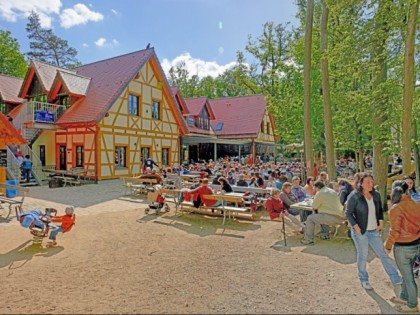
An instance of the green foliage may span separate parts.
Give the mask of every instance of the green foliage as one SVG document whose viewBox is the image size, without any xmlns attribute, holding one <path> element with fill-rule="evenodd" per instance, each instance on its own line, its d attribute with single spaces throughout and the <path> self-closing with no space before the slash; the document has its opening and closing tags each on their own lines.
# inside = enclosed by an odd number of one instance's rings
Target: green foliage
<svg viewBox="0 0 420 315">
<path fill-rule="evenodd" d="M 76 48 L 69 47 L 68 42 L 54 35 L 51 29 L 43 29 L 40 24 L 39 15 L 33 12 L 29 15 L 26 29 L 30 42 L 30 50 L 27 54 L 30 58 L 50 63 L 62 67 L 74 67 L 81 64 L 76 58 L 77 52 Z"/>
<path fill-rule="evenodd" d="M 25 60 L 24 55 L 20 53 L 20 47 L 17 40 L 11 36 L 11 32 L 7 31 L 0 30 L 0 73 L 16 77 L 24 78 L 27 68 L 27 63 Z"/>
</svg>

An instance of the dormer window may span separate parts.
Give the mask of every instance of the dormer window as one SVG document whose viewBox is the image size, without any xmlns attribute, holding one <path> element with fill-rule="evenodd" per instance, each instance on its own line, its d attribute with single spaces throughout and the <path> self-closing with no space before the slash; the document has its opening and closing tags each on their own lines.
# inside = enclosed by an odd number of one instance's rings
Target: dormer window
<svg viewBox="0 0 420 315">
<path fill-rule="evenodd" d="M 67 107 L 70 106 L 70 97 L 67 95 L 59 95 L 58 97 L 59 101 L 59 105 L 63 105 Z"/>
</svg>

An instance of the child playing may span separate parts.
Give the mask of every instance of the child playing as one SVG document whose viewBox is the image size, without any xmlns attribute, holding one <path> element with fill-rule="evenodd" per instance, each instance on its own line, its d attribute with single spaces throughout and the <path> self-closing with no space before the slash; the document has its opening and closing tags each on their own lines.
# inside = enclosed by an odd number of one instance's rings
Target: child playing
<svg viewBox="0 0 420 315">
<path fill-rule="evenodd" d="M 52 222 L 61 222 L 61 225 L 54 228 L 50 227 L 52 228 L 49 239 L 52 240 L 48 243 L 47 247 L 52 247 L 57 245 L 56 238 L 57 234 L 60 232 L 64 233 L 70 231 L 73 226 L 75 223 L 76 217 L 74 213 L 74 206 L 68 206 L 65 210 L 65 214 L 66 215 L 53 217 L 51 218 Z"/>
</svg>

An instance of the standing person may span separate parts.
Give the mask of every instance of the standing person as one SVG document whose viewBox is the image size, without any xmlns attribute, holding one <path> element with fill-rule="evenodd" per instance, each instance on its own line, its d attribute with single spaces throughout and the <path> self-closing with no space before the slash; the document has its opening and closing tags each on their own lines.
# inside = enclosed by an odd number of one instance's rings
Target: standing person
<svg viewBox="0 0 420 315">
<path fill-rule="evenodd" d="M 418 303 L 418 289 L 414 278 L 413 269 L 413 265 L 417 256 L 420 255 L 420 205 L 411 199 L 408 193 L 410 187 L 405 181 L 399 180 L 393 183 L 391 198 L 392 206 L 388 214 L 390 225 L 390 231 L 388 237 L 385 242 L 385 251 L 389 254 L 392 248 L 397 266 L 403 278 L 402 289 L 399 297 L 392 297 L 391 302 L 401 305 L 395 307 L 397 311 L 407 313 L 419 312 Z"/>
<path fill-rule="evenodd" d="M 32 162 L 29 155 L 26 155 L 21 164 L 22 175 L 23 177 L 26 181 L 28 183 L 30 182 L 32 167 Z"/>
<path fill-rule="evenodd" d="M 18 147 L 17 149 L 17 156 L 16 156 L 19 163 L 19 167 L 21 165 L 24 159 L 24 156 L 22 152 Z"/>
<path fill-rule="evenodd" d="M 369 281 L 369 277 L 366 269 L 369 245 L 380 260 L 393 285 L 401 284 L 402 280 L 393 262 L 385 252 L 384 246 L 379 232 L 383 229 L 384 223 L 383 210 L 380 194 L 373 189 L 373 176 L 365 172 L 360 178 L 356 189 L 350 195 L 347 201 L 346 216 L 352 228 L 350 233 L 355 245 L 357 253 L 357 264 L 359 280 L 364 289 L 369 290 L 373 289 Z"/>
<path fill-rule="evenodd" d="M 145 162 L 144 165 L 144 166 L 147 170 L 148 166 L 150 169 L 153 169 L 153 165 L 155 165 L 158 169 L 159 167 L 154 160 L 150 157 L 148 157 Z"/>
</svg>

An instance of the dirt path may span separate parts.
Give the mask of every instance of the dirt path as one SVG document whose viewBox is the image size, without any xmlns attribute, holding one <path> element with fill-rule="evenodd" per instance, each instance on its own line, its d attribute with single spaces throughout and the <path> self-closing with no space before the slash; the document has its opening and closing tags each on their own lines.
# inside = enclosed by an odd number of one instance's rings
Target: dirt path
<svg viewBox="0 0 420 315">
<path fill-rule="evenodd" d="M 368 292 L 362 289 L 357 278 L 354 247 L 351 240 L 339 239 L 328 241 L 317 240 L 315 246 L 307 247 L 299 245 L 300 236 L 289 236 L 287 247 L 282 246 L 279 223 L 267 221 L 249 222 L 228 222 L 224 227 L 219 219 L 170 212 L 157 217 L 153 214 L 144 216 L 144 203 L 122 200 L 119 187 L 96 186 L 76 192 L 77 187 L 58 189 L 52 198 L 52 190 L 36 189 L 28 200 L 29 208 L 56 207 L 62 213 L 70 192 L 78 205 L 78 221 L 73 231 L 58 236 L 59 247 L 50 249 L 31 246 L 29 233 L 14 221 L 0 223 L 0 275 L 2 286 L 0 313 L 178 313 L 366 313 L 395 313 L 389 300 L 393 295 L 393 289 L 379 261 L 371 255 L 368 267 L 374 291 Z M 93 198 L 95 202 L 83 201 L 83 196 L 98 191 Z M 60 203 L 60 193 L 66 202 Z"/>
</svg>

